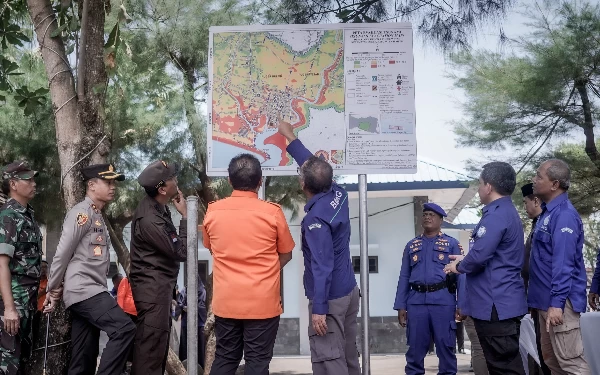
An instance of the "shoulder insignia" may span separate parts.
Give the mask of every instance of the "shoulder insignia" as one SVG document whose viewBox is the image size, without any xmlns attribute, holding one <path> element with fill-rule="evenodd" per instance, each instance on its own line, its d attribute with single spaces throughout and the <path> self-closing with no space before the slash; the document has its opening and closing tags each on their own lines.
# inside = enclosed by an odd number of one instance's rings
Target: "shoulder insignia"
<svg viewBox="0 0 600 375">
<path fill-rule="evenodd" d="M 88 215 L 84 213 L 78 213 L 76 220 L 78 226 L 82 226 L 86 224 L 88 220 Z"/>
<path fill-rule="evenodd" d="M 100 212 L 96 205 L 92 203 L 91 206 L 91 208 L 95 211 L 93 212 L 98 213 Z"/>
<path fill-rule="evenodd" d="M 414 254 L 412 258 L 413 262 L 416 262 L 418 259 L 418 255 Z"/>
<path fill-rule="evenodd" d="M 102 224 L 98 219 L 97 221 L 96 219 L 95 224 L 97 227 L 101 227 L 102 225 Z"/>
<path fill-rule="evenodd" d="M 464 250 L 461 244 L 459 243 L 458 242 L 458 246 L 460 250 L 460 254 L 463 255 L 464 255 Z"/>
</svg>

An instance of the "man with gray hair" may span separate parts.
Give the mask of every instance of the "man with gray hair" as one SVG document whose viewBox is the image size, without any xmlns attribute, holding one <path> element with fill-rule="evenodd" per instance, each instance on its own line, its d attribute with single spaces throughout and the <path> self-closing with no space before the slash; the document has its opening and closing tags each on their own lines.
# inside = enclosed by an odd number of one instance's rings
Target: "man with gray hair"
<svg viewBox="0 0 600 375">
<path fill-rule="evenodd" d="M 485 204 L 481 220 L 473 231 L 468 253 L 465 257 L 457 255 L 449 256 L 456 261 L 447 265 L 444 271 L 466 275 L 466 293 L 458 294 L 461 300 L 468 294 L 466 305 L 471 316 L 484 354 L 490 375 L 524 375 L 525 371 L 519 350 L 520 320 L 527 312 L 526 298 L 524 284 L 521 274 L 524 258 L 524 233 L 520 217 L 511 199 L 516 183 L 516 173 L 509 164 L 502 162 L 494 162 L 484 165 L 479 180 L 479 187 L 478 191 L 481 203 Z"/>
<path fill-rule="evenodd" d="M 540 165 L 533 180 L 533 191 L 542 201 L 542 212 L 534 229 L 531 252 L 528 303 L 529 307 L 538 311 L 541 337 L 540 337 L 543 359 L 553 374 L 571 374 L 586 375 L 591 373 L 585 359 L 580 328 L 580 314 L 586 311 L 586 285 L 587 281 L 582 249 L 584 240 L 583 224 L 579 215 L 569 200 L 567 193 L 570 183 L 570 168 L 564 161 L 551 158 Z"/>
</svg>

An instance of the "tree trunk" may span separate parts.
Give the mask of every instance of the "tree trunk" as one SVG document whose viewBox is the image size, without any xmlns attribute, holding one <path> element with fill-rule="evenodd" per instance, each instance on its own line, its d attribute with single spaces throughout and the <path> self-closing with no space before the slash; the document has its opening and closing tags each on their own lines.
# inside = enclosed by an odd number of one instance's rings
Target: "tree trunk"
<svg viewBox="0 0 600 375">
<path fill-rule="evenodd" d="M 83 1 L 87 2 L 88 17 L 86 25 L 82 24 L 81 37 L 85 36 L 86 44 L 79 47 L 84 48 L 85 64 L 77 68 L 84 74 L 78 74 L 78 79 L 83 81 L 84 97 L 78 97 L 80 122 L 83 129 L 83 135 L 81 147 L 87 153 L 94 149 L 88 160 L 84 160 L 81 165 L 105 163 L 110 149 L 110 138 L 105 138 L 104 111 L 105 89 L 107 85 L 107 77 L 104 54 L 105 0 L 99 0 L 80 0 L 80 9 Z"/>
<path fill-rule="evenodd" d="M 579 79 L 575 80 L 575 87 L 578 92 L 582 102 L 582 106 L 584 117 L 584 123 L 583 127 L 586 140 L 585 143 L 585 152 L 596 167 L 600 170 L 600 154 L 596 146 L 593 126 L 594 128 L 591 104 L 588 93 L 587 85 L 587 81 Z"/>
<path fill-rule="evenodd" d="M 88 24 L 82 27 L 81 33 L 87 34 L 87 42 L 84 48 L 89 57 L 80 78 L 85 80 L 85 96 L 78 99 L 75 90 L 74 77 L 65 52 L 65 46 L 60 36 L 54 38 L 50 37 L 57 28 L 56 18 L 50 0 L 27 0 L 28 10 L 33 23 L 49 82 L 49 89 L 55 115 L 55 124 L 59 159 L 61 167 L 63 199 L 67 210 L 83 199 L 85 192 L 80 176 L 80 169 L 91 161 L 98 163 L 104 161 L 108 150 L 107 146 L 96 147 L 104 130 L 101 114 L 101 106 L 104 95 L 94 94 L 94 86 L 101 82 L 106 83 L 106 73 L 104 65 L 104 21 L 105 17 L 103 0 L 88 0 Z M 57 311 L 51 314 L 49 345 L 58 345 L 48 350 L 47 367 L 47 374 L 66 374 L 70 360 L 71 353 L 69 344 L 71 325 L 70 315 L 62 303 Z M 23 374 L 39 375 L 40 362 L 43 367 L 44 349 L 33 352 L 31 363 Z M 46 319 L 42 318 L 40 324 L 40 332 L 44 332 L 36 342 L 36 348 L 44 348 Z M 87 153 L 92 153 L 86 159 L 81 160 Z"/>
<path fill-rule="evenodd" d="M 117 256 L 119 262 L 125 271 L 126 275 L 128 276 L 130 268 L 130 254 L 128 249 L 123 239 L 123 235 L 124 225 L 121 225 L 118 221 L 118 219 L 107 217 L 105 217 L 105 221 L 107 225 L 107 229 L 109 233 L 111 244 Z"/>
<path fill-rule="evenodd" d="M 70 208 L 83 198 L 84 194 L 83 187 L 80 183 L 77 165 L 67 172 L 83 154 L 80 145 L 83 133 L 79 120 L 77 101 L 75 90 L 73 73 L 67 59 L 64 44 L 60 37 L 51 38 L 50 36 L 57 28 L 56 18 L 50 0 L 27 0 L 28 10 L 34 25 L 37 38 L 49 81 L 50 94 L 55 114 L 55 125 L 59 158 L 63 179 L 62 183 L 63 195 L 66 208 Z"/>
</svg>

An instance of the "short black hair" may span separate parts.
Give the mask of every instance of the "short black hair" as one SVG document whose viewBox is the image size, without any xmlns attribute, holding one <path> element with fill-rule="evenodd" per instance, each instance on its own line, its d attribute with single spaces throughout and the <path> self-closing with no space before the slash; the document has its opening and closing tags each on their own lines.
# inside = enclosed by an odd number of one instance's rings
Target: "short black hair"
<svg viewBox="0 0 600 375">
<path fill-rule="evenodd" d="M 159 193 L 158 189 L 154 187 L 144 187 L 144 189 L 147 195 L 152 198 L 155 198 Z"/>
<path fill-rule="evenodd" d="M 261 164 L 255 156 L 247 153 L 236 155 L 230 162 L 228 168 L 229 179 L 234 190 L 245 191 L 254 191 L 259 186 L 262 176 Z"/>
<path fill-rule="evenodd" d="M 304 183 L 304 188 L 313 194 L 318 194 L 330 190 L 331 188 L 333 177 L 333 171 L 330 164 L 322 159 L 315 156 L 312 156 L 303 164 L 300 170 L 301 177 Z"/>
<path fill-rule="evenodd" d="M 3 181 L 2 179 L 2 184 L 1 189 L 2 187 L 2 193 L 7 196 L 9 196 L 10 190 L 10 179 L 4 179 Z"/>
<path fill-rule="evenodd" d="M 113 283 L 116 279 L 120 278 L 123 278 L 123 275 L 119 274 L 121 273 L 116 273 L 116 274 L 112 276 L 112 279 Z"/>
<path fill-rule="evenodd" d="M 503 162 L 492 162 L 483 166 L 483 170 L 481 173 L 481 178 L 483 182 L 491 185 L 497 193 L 503 196 L 508 196 L 513 193 L 516 185 L 516 173 L 514 169 L 510 164 Z"/>
</svg>

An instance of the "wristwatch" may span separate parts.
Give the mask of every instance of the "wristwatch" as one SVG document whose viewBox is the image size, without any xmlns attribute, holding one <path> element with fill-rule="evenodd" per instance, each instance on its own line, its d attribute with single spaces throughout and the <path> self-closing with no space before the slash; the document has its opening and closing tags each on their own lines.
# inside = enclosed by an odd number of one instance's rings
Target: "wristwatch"
<svg viewBox="0 0 600 375">
<path fill-rule="evenodd" d="M 457 273 L 461 273 L 460 272 L 458 269 L 459 265 L 461 264 L 462 260 L 459 260 L 456 264 L 456 268 L 455 266 Z"/>
</svg>

